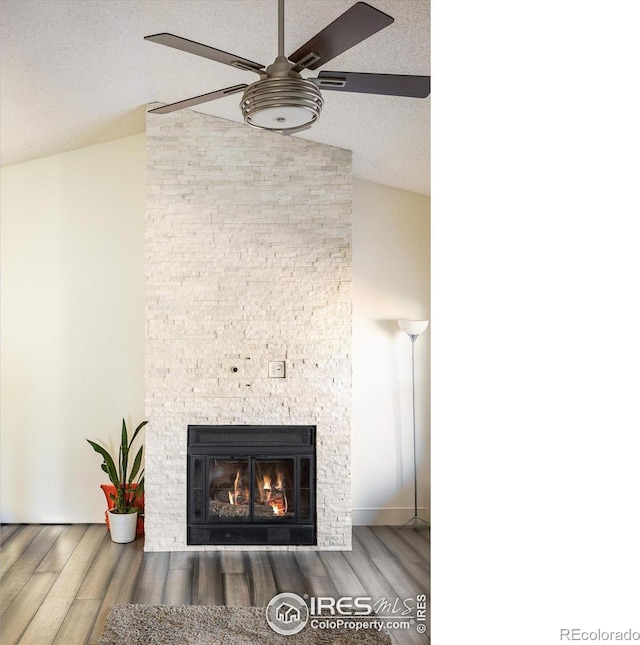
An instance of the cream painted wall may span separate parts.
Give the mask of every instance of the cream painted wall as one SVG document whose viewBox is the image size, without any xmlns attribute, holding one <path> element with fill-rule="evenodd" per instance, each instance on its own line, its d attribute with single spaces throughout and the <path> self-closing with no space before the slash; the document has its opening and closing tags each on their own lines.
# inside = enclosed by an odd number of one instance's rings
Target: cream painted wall
<svg viewBox="0 0 640 645">
<path fill-rule="evenodd" d="M 428 197 L 360 180 L 353 180 L 353 336 L 352 496 L 354 508 L 353 524 L 402 524 L 413 516 L 414 502 L 411 358 L 411 343 L 408 336 L 398 329 L 397 318 L 430 320 L 430 205 Z M 429 344 L 431 327 L 417 339 L 415 346 L 417 449 L 418 461 L 418 497 L 419 515 L 428 520 L 430 516 Z"/>
<path fill-rule="evenodd" d="M 145 138 L 142 134 L 2 169 L 0 178 L 1 198 L 1 466 L 0 510 L 2 522 L 102 522 L 105 503 L 99 484 L 105 481 L 98 456 L 85 441 L 85 437 L 110 441 L 117 446 L 122 416 L 130 425 L 139 423 L 144 412 L 144 198 Z"/>
<path fill-rule="evenodd" d="M 1 180 L 1 353 L 0 518 L 2 522 L 101 522 L 105 503 L 98 485 L 104 481 L 99 458 L 83 440 L 109 438 L 117 446 L 121 417 L 134 426 L 144 415 L 144 191 L 145 136 L 139 135 L 2 169 Z M 411 419 L 410 341 L 397 329 L 396 318 L 429 318 L 429 203 L 426 197 L 354 179 L 353 202 L 353 379 L 352 456 L 354 523 L 401 523 L 413 514 L 413 473 Z M 416 343 L 420 469 L 421 484 L 419 504 L 428 510 L 428 367 L 429 329 Z"/>
</svg>

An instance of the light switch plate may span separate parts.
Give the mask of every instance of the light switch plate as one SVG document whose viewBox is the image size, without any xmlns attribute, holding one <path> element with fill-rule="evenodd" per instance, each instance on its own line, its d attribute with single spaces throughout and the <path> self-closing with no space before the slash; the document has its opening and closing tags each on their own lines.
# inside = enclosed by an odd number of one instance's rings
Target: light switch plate
<svg viewBox="0 0 640 645">
<path fill-rule="evenodd" d="M 269 361 L 268 372 L 270 378 L 285 378 L 285 361 Z"/>
</svg>

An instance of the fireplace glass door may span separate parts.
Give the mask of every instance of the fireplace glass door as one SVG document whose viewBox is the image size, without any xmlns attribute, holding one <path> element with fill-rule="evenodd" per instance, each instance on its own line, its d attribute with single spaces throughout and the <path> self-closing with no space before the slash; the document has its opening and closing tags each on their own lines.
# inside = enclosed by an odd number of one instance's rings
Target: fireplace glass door
<svg viewBox="0 0 640 645">
<path fill-rule="evenodd" d="M 294 458 L 270 459 L 259 459 L 255 458 L 254 463 L 255 497 L 254 520 L 283 520 L 295 518 L 294 471 Z"/>
<path fill-rule="evenodd" d="M 281 523 L 293 520 L 310 520 L 310 458 L 286 457 L 272 458 L 246 457 L 248 458 L 210 458 L 209 463 L 209 521 L 231 522 L 244 521 Z M 301 482 L 296 487 L 296 481 Z"/>
<path fill-rule="evenodd" d="M 209 495 L 209 509 L 211 519 L 225 521 L 248 521 L 250 514 L 250 500 L 249 459 L 211 459 L 209 471 L 210 476 Z"/>
</svg>

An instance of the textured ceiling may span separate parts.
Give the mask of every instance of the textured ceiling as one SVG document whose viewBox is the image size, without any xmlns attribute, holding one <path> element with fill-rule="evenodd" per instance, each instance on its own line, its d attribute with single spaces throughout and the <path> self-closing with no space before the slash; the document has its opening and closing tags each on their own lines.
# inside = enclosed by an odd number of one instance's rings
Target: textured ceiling
<svg viewBox="0 0 640 645">
<path fill-rule="evenodd" d="M 255 82 L 257 75 L 143 40 L 143 36 L 167 31 L 269 66 L 277 54 L 277 0 L 0 0 L 0 157 L 3 166 L 143 132 L 145 105 L 154 102 L 169 103 L 240 83 Z M 320 120 L 310 130 L 293 136 L 352 150 L 355 177 L 429 195 L 430 100 L 324 91 L 325 104 Z M 394 23 L 326 64 L 321 70 L 430 75 L 429 0 L 370 0 L 370 4 L 394 17 Z M 356 0 L 286 0 L 285 54 L 292 52 L 354 4 Z M 196 107 L 198 111 L 235 121 L 242 122 L 238 105 L 241 93 Z M 305 77 L 315 77 L 317 72 L 303 71 Z"/>
</svg>

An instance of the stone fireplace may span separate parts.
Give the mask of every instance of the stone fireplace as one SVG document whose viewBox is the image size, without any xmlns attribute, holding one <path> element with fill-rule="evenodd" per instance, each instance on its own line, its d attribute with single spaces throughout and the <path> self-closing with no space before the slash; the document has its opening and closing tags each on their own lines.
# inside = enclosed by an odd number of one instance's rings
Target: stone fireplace
<svg viewBox="0 0 640 645">
<path fill-rule="evenodd" d="M 145 550 L 154 551 L 236 549 L 350 549 L 351 543 L 350 419 L 351 393 L 351 152 L 342 149 L 252 129 L 240 124 L 185 110 L 169 115 L 147 115 L 146 284 L 146 439 Z M 313 426 L 315 430 L 316 545 L 187 545 L 187 427 L 191 426 Z"/>
</svg>

